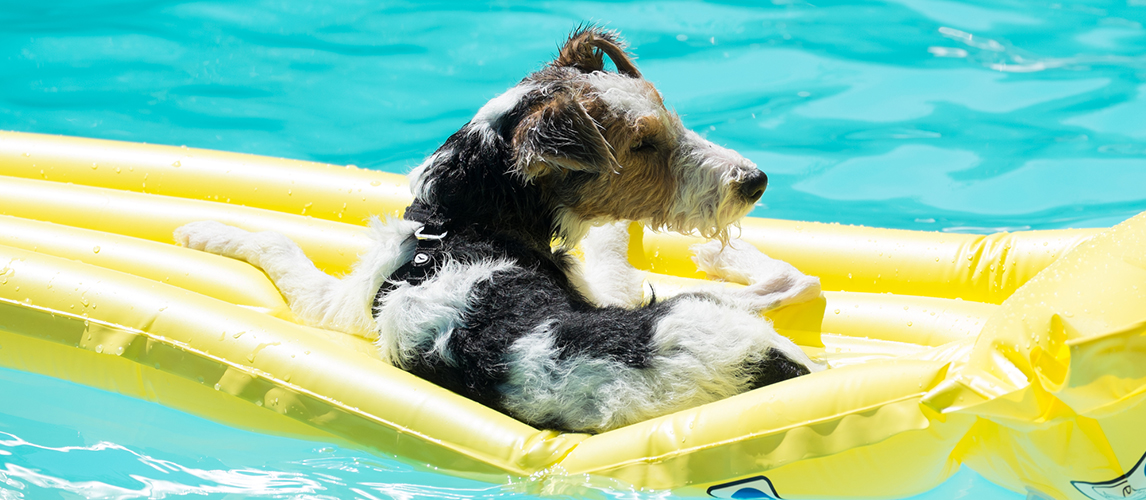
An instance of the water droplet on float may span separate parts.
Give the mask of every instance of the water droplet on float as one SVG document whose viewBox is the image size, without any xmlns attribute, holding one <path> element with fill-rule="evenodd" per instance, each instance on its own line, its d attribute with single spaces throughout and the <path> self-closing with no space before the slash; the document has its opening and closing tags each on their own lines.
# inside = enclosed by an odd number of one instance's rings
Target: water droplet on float
<svg viewBox="0 0 1146 500">
<path fill-rule="evenodd" d="M 221 388 L 220 384 L 218 383 L 217 383 L 213 385 L 214 390 L 219 391 Z"/>
<path fill-rule="evenodd" d="M 379 180 L 375 180 L 370 182 L 371 186 L 379 186 L 383 183 Z"/>
<path fill-rule="evenodd" d="M 124 351 L 124 349 L 121 345 L 120 347 L 118 347 L 116 351 L 116 355 L 122 355 Z"/>
<path fill-rule="evenodd" d="M 103 352 L 103 348 L 102 344 L 98 345 L 97 344 L 96 351 L 97 353 L 101 353 Z"/>
<path fill-rule="evenodd" d="M 834 313 L 838 315 L 839 313 L 840 315 L 840 309 L 836 309 L 835 308 Z"/>
<path fill-rule="evenodd" d="M 178 168 L 181 167 L 181 162 L 177 160 L 176 161 L 172 163 L 172 167 Z"/>
<path fill-rule="evenodd" d="M 100 251 L 100 245 L 99 247 L 98 245 L 93 247 L 93 253 L 98 254 Z"/>
<path fill-rule="evenodd" d="M 98 164 L 94 162 L 93 162 L 91 166 L 92 169 L 94 170 L 98 169 Z"/>
<path fill-rule="evenodd" d="M 907 325 L 908 327 L 912 327 L 913 326 L 913 322 L 909 321 L 908 320 Z"/>
</svg>

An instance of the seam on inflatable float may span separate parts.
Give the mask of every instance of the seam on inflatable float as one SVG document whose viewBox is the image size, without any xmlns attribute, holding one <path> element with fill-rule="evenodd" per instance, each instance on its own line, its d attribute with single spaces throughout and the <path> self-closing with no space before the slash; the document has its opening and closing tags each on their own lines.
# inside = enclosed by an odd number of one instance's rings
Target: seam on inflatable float
<svg viewBox="0 0 1146 500">
<path fill-rule="evenodd" d="M 652 464 L 674 458 L 678 456 L 709 449 L 768 436 L 784 434 L 796 428 L 809 427 L 836 419 L 876 410 L 897 403 L 913 399 L 921 399 L 927 392 L 922 391 L 855 409 L 846 413 L 841 413 L 819 419 L 806 421 L 763 432 L 745 434 L 737 437 L 686 448 L 682 448 L 654 456 L 645 457 L 618 462 L 597 468 L 580 471 L 582 473 L 594 473 L 617 469 L 636 464 Z M 834 455 L 839 452 L 819 455 L 821 457 Z M 885 438 L 865 445 L 875 444 L 889 438 Z"/>
</svg>

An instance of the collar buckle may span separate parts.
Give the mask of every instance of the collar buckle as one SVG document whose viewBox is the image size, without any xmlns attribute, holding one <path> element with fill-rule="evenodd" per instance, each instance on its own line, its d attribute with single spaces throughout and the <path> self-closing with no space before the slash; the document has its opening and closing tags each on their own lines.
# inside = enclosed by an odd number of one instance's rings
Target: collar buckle
<svg viewBox="0 0 1146 500">
<path fill-rule="evenodd" d="M 438 234 L 427 234 L 422 231 L 427 228 L 424 226 L 415 231 L 414 235 L 418 240 L 423 241 L 429 240 L 434 241 L 439 241 L 443 239 L 448 235 L 448 231 L 442 231 Z"/>
</svg>

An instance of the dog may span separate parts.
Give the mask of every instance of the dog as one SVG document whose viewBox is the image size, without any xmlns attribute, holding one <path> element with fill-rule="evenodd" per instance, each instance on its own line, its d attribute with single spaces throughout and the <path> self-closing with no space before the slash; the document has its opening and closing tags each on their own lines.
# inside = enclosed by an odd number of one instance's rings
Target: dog
<svg viewBox="0 0 1146 500">
<path fill-rule="evenodd" d="M 375 242 L 347 276 L 338 279 L 317 270 L 296 244 L 277 232 L 252 233 L 210 221 L 189 223 L 174 232 L 179 245 L 248 261 L 266 271 L 302 323 L 372 338 L 385 361 L 541 429 L 599 433 L 823 369 L 792 342 L 777 333 L 761 312 L 820 296 L 819 280 L 767 256 L 743 241 L 730 239 L 729 228 L 751 210 L 766 188 L 767 176 L 749 160 L 684 128 L 679 117 L 667 110 L 658 91 L 640 73 L 616 32 L 583 26 L 572 33 L 552 62 L 481 107 L 474 117 L 410 174 L 414 201 L 402 219 L 372 220 L 369 229 Z M 713 240 L 694 247 L 696 265 L 711 276 L 748 285 L 738 289 L 714 284 L 659 300 L 645 300 L 644 275 L 628 263 L 626 221 L 641 221 L 648 227 L 706 236 Z M 569 253 L 580 242 L 584 264 Z M 617 70 L 607 72 L 603 56 L 608 56 Z"/>
</svg>

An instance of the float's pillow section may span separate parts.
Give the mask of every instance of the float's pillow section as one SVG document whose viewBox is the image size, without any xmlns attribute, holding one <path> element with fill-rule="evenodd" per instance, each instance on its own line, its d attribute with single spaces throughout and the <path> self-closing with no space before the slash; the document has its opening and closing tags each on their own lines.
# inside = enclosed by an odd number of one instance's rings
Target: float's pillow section
<svg viewBox="0 0 1146 500">
<path fill-rule="evenodd" d="M 1057 261 L 1012 295 L 986 324 L 967 361 L 957 364 L 946 381 L 926 396 L 929 406 L 948 413 L 970 413 L 984 418 L 967 439 L 965 462 L 988 478 L 1020 491 L 1029 490 L 1057 498 L 1122 498 L 1146 488 L 1141 461 L 1146 452 L 1146 433 L 1141 430 L 1146 418 L 1146 268 L 1146 214 L 1141 214 L 1091 239 Z"/>
</svg>

